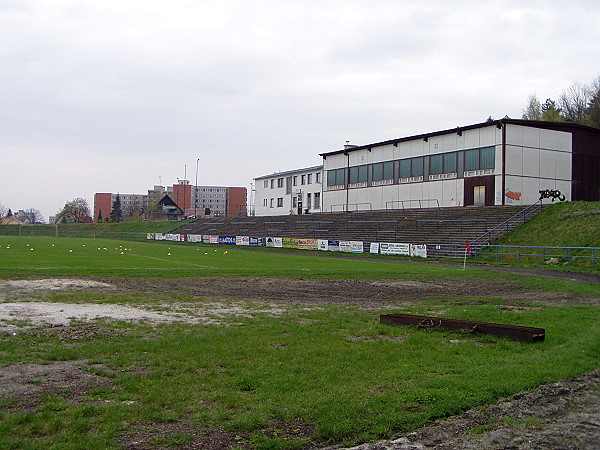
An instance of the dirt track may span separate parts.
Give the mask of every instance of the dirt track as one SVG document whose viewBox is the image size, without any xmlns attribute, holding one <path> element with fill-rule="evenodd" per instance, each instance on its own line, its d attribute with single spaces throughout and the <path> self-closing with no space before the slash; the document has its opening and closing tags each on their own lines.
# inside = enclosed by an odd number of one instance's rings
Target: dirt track
<svg viewBox="0 0 600 450">
<path fill-rule="evenodd" d="M 309 307 L 326 304 L 349 305 L 378 310 L 415 304 L 424 299 L 443 297 L 458 304 L 503 299 L 507 307 L 521 308 L 533 305 L 585 305 L 600 306 L 600 297 L 587 297 L 570 294 L 532 290 L 498 282 L 493 285 L 475 285 L 468 280 L 438 280 L 431 282 L 412 280 L 380 281 L 362 281 L 249 279 L 136 279 L 134 283 L 124 279 L 108 279 L 102 280 L 76 279 L 0 281 L 0 331 L 7 334 L 24 332 L 44 324 L 55 325 L 46 332 L 58 335 L 62 340 L 89 339 L 115 331 L 95 324 L 70 326 L 69 319 L 91 320 L 97 317 L 110 317 L 121 320 L 172 321 L 187 321 L 197 323 L 223 315 L 245 315 L 244 302 L 257 301 L 264 305 L 259 313 L 278 314 L 289 304 L 300 304 Z M 567 380 L 507 399 L 487 408 L 474 410 L 390 441 L 356 447 L 363 450 L 443 448 L 597 448 L 600 441 L 600 372 L 596 371 L 575 380 Z M 106 379 L 83 371 L 77 362 L 62 362 L 51 365 L 21 364 L 0 368 L 0 399 L 22 398 L 19 408 L 33 408 L 40 397 L 67 387 L 74 387 L 71 401 L 78 402 L 91 387 L 108 383 Z M 166 300 L 159 310 L 139 305 L 125 308 L 114 305 L 56 302 L 45 302 L 45 293 L 58 290 L 65 292 L 98 290 L 115 292 L 152 293 L 153 298 Z M 202 302 L 197 310 L 163 308 L 174 294 L 215 299 L 210 302 Z M 227 448 L 235 443 L 226 435 L 199 436 L 187 448 Z M 148 436 L 139 431 L 122 445 L 131 448 L 147 448 Z"/>
</svg>

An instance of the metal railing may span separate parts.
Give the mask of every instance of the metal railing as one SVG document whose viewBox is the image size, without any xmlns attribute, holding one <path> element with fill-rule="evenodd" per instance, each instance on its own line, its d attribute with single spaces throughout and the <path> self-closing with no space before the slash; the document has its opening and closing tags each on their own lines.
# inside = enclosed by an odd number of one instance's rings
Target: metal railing
<svg viewBox="0 0 600 450">
<path fill-rule="evenodd" d="M 338 212 L 361 211 L 372 211 L 372 204 L 369 202 L 365 202 L 363 203 L 357 203 L 345 204 L 347 203 L 341 204 L 331 205 L 330 212 Z M 361 208 L 362 205 L 365 208 Z M 342 207 L 339 209 L 338 211 L 338 207 Z"/>
<path fill-rule="evenodd" d="M 419 232 L 419 223 L 433 223 L 437 224 L 437 231 L 440 231 L 440 224 L 445 223 L 460 223 L 460 232 L 463 232 L 463 223 L 483 223 L 486 231 L 487 231 L 487 219 L 415 219 L 415 230 Z"/>
<path fill-rule="evenodd" d="M 410 209 L 417 208 L 421 209 L 426 208 L 439 208 L 439 199 L 421 199 L 419 200 L 406 200 L 390 201 L 386 201 L 386 209 Z M 405 208 L 404 204 L 412 205 L 418 203 L 418 207 L 414 206 L 408 206 L 408 208 Z M 396 204 L 400 204 L 402 208 L 395 208 L 394 205 Z M 423 206 L 424 203 L 431 205 L 432 206 Z M 432 204 L 435 202 L 435 205 Z"/>
<path fill-rule="evenodd" d="M 486 245 L 499 235 L 507 232 L 521 223 L 524 223 L 528 217 L 542 210 L 543 207 L 541 199 L 539 201 L 531 205 L 512 216 L 508 219 L 475 239 L 471 241 L 471 245 Z"/>
</svg>

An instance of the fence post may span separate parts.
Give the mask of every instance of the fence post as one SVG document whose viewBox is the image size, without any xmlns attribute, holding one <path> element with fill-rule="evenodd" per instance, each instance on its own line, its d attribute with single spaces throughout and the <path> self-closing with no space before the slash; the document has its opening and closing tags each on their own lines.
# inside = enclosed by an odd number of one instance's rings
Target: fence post
<svg viewBox="0 0 600 450">
<path fill-rule="evenodd" d="M 499 260 L 499 247 L 497 244 L 495 247 L 496 252 L 495 250 L 495 257 L 497 263 Z"/>
<path fill-rule="evenodd" d="M 518 246 L 518 262 L 521 262 L 521 246 Z"/>
<path fill-rule="evenodd" d="M 545 246 L 542 250 L 542 264 L 545 260 L 546 250 Z"/>
<path fill-rule="evenodd" d="M 571 249 L 570 246 L 567 250 L 567 256 L 568 260 L 567 262 L 569 266 L 572 265 L 571 262 Z"/>
</svg>

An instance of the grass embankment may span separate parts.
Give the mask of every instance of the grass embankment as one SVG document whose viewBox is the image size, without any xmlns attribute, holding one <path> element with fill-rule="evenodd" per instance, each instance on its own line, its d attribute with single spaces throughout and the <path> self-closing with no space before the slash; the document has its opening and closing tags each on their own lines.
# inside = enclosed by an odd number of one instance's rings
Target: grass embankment
<svg viewBox="0 0 600 450">
<path fill-rule="evenodd" d="M 37 236 L 86 237 L 101 236 L 109 238 L 136 239 L 145 239 L 145 233 L 170 233 L 189 221 L 161 221 L 159 222 L 133 222 L 111 223 L 82 223 L 49 225 L 45 224 L 25 225 L 4 225 L 0 226 L 0 236 L 4 235 L 27 236 Z"/>
<path fill-rule="evenodd" d="M 494 244 L 501 247 L 483 248 L 477 251 L 476 260 L 484 262 L 492 262 L 497 261 L 513 265 L 528 266 L 539 266 L 544 263 L 549 264 L 553 267 L 568 270 L 578 270 L 595 271 L 600 270 L 600 236 L 600 202 L 581 202 L 568 202 L 549 205 L 544 207 L 543 211 L 539 213 L 507 234 L 499 238 Z"/>
<path fill-rule="evenodd" d="M 525 223 L 518 226 L 508 234 L 499 239 L 498 244 L 503 245 L 569 247 L 600 247 L 600 202 L 566 202 L 548 205 L 539 213 Z"/>
<path fill-rule="evenodd" d="M 490 297 L 445 296 L 406 303 L 401 297 L 383 310 L 326 305 L 317 307 L 281 303 L 282 314 L 273 317 L 256 312 L 262 305 L 245 302 L 249 315 L 220 318 L 222 325 L 132 323 L 105 319 L 99 323 L 113 331 L 86 339 L 62 340 L 45 327 L 36 328 L 32 332 L 0 335 L 0 366 L 22 363 L 52 364 L 57 361 L 83 362 L 89 371 L 109 380 L 112 387 L 100 387 L 84 393 L 58 391 L 44 396 L 26 411 L 19 408 L 19 399 L 0 399 L 0 448 L 116 448 L 131 433 L 151 434 L 148 446 L 165 447 L 190 444 L 199 430 L 226 435 L 243 448 L 303 448 L 318 444 L 353 443 L 387 437 L 530 388 L 597 368 L 600 355 L 600 309 L 586 306 L 548 306 L 494 297 L 494 283 L 504 283 L 592 295 L 597 293 L 597 284 L 542 279 L 486 271 L 384 261 L 323 258 L 306 255 L 242 251 L 233 247 L 177 246 L 164 242 L 136 243 L 91 239 L 68 239 L 0 237 L 0 278 L 67 275 L 196 277 L 200 276 L 371 279 L 381 278 L 435 280 L 467 277 L 474 283 L 490 283 Z M 492 337 L 378 324 L 379 314 L 394 311 L 546 328 L 545 342 L 525 344 Z M 99 303 L 144 307 L 157 310 L 173 305 L 179 312 L 218 302 L 236 307 L 233 300 L 179 294 L 167 290 L 153 293 L 91 292 L 45 293 L 30 296 L 54 302 Z M 43 381 L 39 378 L 29 380 L 34 385 Z"/>
</svg>

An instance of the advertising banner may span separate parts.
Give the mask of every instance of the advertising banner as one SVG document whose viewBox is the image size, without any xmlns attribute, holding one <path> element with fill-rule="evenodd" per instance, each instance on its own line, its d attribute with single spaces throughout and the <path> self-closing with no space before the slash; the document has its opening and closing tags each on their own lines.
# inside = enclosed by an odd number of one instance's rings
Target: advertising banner
<svg viewBox="0 0 600 450">
<path fill-rule="evenodd" d="M 339 241 L 339 251 L 342 252 L 346 252 L 350 253 L 352 250 L 351 246 L 350 241 Z"/>
<path fill-rule="evenodd" d="M 209 243 L 212 244 L 219 244 L 220 242 L 220 237 L 217 235 L 209 235 Z"/>
<path fill-rule="evenodd" d="M 279 237 L 267 237 L 266 240 L 266 245 L 267 247 L 271 247 L 282 248 L 283 246 L 283 239 Z"/>
<path fill-rule="evenodd" d="M 328 251 L 328 240 L 319 239 L 317 242 L 318 248 L 318 250 L 324 251 Z"/>
<path fill-rule="evenodd" d="M 250 240 L 249 236 L 236 236 L 236 245 L 241 246 L 249 246 L 250 244 Z"/>
<path fill-rule="evenodd" d="M 160 233 L 155 233 L 154 236 L 155 236 L 155 240 L 159 240 L 160 241 L 165 240 L 165 235 Z"/>
<path fill-rule="evenodd" d="M 210 243 L 210 235 L 202 235 L 202 242 L 208 244 Z"/>
<path fill-rule="evenodd" d="M 202 242 L 202 235 L 198 235 L 190 234 L 188 235 L 187 236 L 187 241 L 190 242 Z"/>
<path fill-rule="evenodd" d="M 372 254 L 378 254 L 379 252 L 379 243 L 371 243 L 369 252 Z"/>
<path fill-rule="evenodd" d="M 298 248 L 298 239 L 294 238 L 283 238 L 283 248 Z"/>
<path fill-rule="evenodd" d="M 154 233 L 147 233 L 147 239 L 150 240 L 154 240 Z"/>
<path fill-rule="evenodd" d="M 340 245 L 338 240 L 328 240 L 328 251 L 340 251 Z"/>
<path fill-rule="evenodd" d="M 165 236 L 165 240 L 170 241 L 180 241 L 184 240 L 184 235 L 176 234 L 166 234 Z"/>
<path fill-rule="evenodd" d="M 317 240 L 315 239 L 298 239 L 298 247 L 299 249 L 310 250 L 317 250 L 318 246 L 317 245 Z"/>
<path fill-rule="evenodd" d="M 411 256 L 421 257 L 423 258 L 427 258 L 427 248 L 426 244 L 411 244 Z"/>
<path fill-rule="evenodd" d="M 410 244 L 398 243 L 380 243 L 380 253 L 387 255 L 399 255 L 410 256 Z"/>
<path fill-rule="evenodd" d="M 219 236 L 219 244 L 232 245 L 236 245 L 236 236 Z"/>
<path fill-rule="evenodd" d="M 265 245 L 264 238 L 260 237 L 250 237 L 249 245 L 252 246 L 263 246 Z"/>
<path fill-rule="evenodd" d="M 350 241 L 351 251 L 353 253 L 363 253 L 364 251 L 363 242 L 361 241 Z"/>
</svg>

